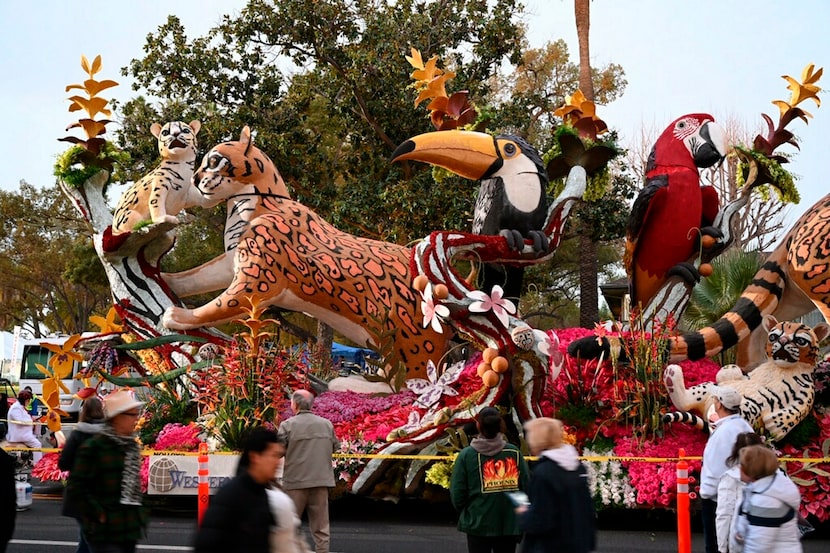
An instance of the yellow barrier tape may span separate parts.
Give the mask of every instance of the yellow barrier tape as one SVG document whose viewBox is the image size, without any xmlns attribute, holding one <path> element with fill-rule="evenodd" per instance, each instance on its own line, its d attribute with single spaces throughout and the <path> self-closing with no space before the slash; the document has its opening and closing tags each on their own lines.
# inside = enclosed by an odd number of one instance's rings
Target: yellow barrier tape
<svg viewBox="0 0 830 553">
<path fill-rule="evenodd" d="M 429 455 L 359 454 L 333 453 L 332 459 L 374 459 L 397 460 L 428 460 L 445 461 L 454 459 L 456 455 Z M 689 461 L 699 461 L 703 458 L 699 456 L 673 457 L 647 457 L 625 456 L 579 456 L 580 460 L 588 462 L 601 462 L 616 461 L 657 463 L 676 462 L 682 459 Z M 780 457 L 779 462 L 795 462 L 806 464 L 830 463 L 830 457 L 809 458 L 799 457 Z M 156 455 L 199 456 L 199 452 L 189 451 L 161 450 L 145 450 L 140 453 L 145 456 Z M 46 453 L 61 452 L 61 448 L 33 448 L 12 446 L 2 448 L 7 451 L 38 451 Z M 210 455 L 238 455 L 240 452 L 226 451 L 210 452 Z M 537 460 L 536 456 L 526 456 L 526 460 Z"/>
<path fill-rule="evenodd" d="M 42 421 L 20 421 L 16 420 L 0 419 L 0 422 L 5 422 L 9 424 L 13 424 L 23 426 L 30 426 L 41 425 L 46 424 Z"/>
</svg>

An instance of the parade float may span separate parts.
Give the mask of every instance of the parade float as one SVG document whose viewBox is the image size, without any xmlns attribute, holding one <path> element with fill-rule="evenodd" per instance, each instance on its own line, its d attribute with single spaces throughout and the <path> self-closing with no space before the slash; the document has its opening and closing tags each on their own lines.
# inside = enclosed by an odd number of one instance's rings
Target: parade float
<svg viewBox="0 0 830 553">
<path fill-rule="evenodd" d="M 607 322 L 590 329 L 538 329 L 523 319 L 514 301 L 524 268 L 548 262 L 562 240 L 571 209 L 587 193 L 607 184 L 608 162 L 619 153 L 594 107 L 578 90 L 556 114 L 562 119 L 554 150 L 541 154 L 520 137 L 487 133 L 476 127 L 477 112 L 465 92 L 446 93 L 453 75 L 411 51 L 416 107 L 425 101 L 434 129 L 401 143 L 391 162 L 423 162 L 481 183 L 471 232 L 438 230 L 409 247 L 344 233 L 292 198 L 277 168 L 257 145 L 250 128 L 226 130 L 233 139 L 213 146 L 200 161 L 195 158 L 199 121 L 153 125 L 163 162 L 123 194 L 114 214 L 102 193 L 115 176 L 122 153 L 105 137 L 110 114 L 100 93 L 117 83 L 96 79 L 102 59 L 81 61 L 87 75 L 69 109 L 85 115 L 72 125 L 86 136 L 62 139 L 73 144 L 55 166 L 61 186 L 93 230 L 94 245 L 111 285 L 113 306 L 95 337 L 67 341 L 45 371 L 43 393 L 50 429 L 59 429 L 61 413 L 57 399 L 66 362 L 85 358 L 83 398 L 115 386 L 131 386 L 148 401 L 139 434 L 149 454 L 195 452 L 204 441 L 218 457 L 237 448 L 246 429 L 258 423 L 277 424 L 289 415 L 289 393 L 300 386 L 315 390 L 314 412 L 331 420 L 343 446 L 333 461 L 338 483 L 335 492 L 398 500 L 405 497 L 445 498 L 454 454 L 468 443 L 476 413 L 492 405 L 503 413 L 509 439 L 522 445 L 522 421 L 538 416 L 560 417 L 588 465 L 598 507 L 674 508 L 676 483 L 675 461 L 683 448 L 694 476 L 699 471 L 708 423 L 707 403 L 686 401 L 679 388 L 705 391 L 710 384 L 749 381 L 757 364 L 781 382 L 796 382 L 806 405 L 776 427 L 775 408 L 747 414 L 771 440 L 803 493 L 802 513 L 823 522 L 830 517 L 830 363 L 815 356 L 826 326 L 806 330 L 811 357 L 802 357 L 796 381 L 785 374 L 793 361 L 776 352 L 766 361 L 762 347 L 778 322 L 763 315 L 789 320 L 816 307 L 828 318 L 825 270 L 830 196 L 806 212 L 762 270 L 780 275 L 779 280 L 757 277 L 735 309 L 710 328 L 682 332 L 677 325 L 697 282 L 732 241 L 732 220 L 753 193 L 776 193 L 791 202 L 796 192 L 778 147 L 796 142 L 788 124 L 810 117 L 798 104 L 817 97 L 820 71 L 808 66 L 800 81 L 789 77 L 791 100 L 774 102 L 781 109 L 778 124 L 764 114 L 770 130 L 748 147 L 732 146 L 742 188 L 738 198 L 722 206 L 699 186 L 698 169 L 719 161 L 727 153 L 711 116 L 696 113 L 675 120 L 656 144 L 645 187 L 632 212 L 626 260 L 637 302 L 630 323 Z M 281 342 L 279 324 L 266 314 L 271 306 L 306 313 L 334 328 L 342 338 L 380 354 L 362 374 L 320 380 L 301 351 Z M 182 273 L 163 273 L 159 263 L 172 246 L 190 207 L 212 208 L 223 202 L 228 209 L 224 254 Z M 144 472 L 149 488 L 175 488 L 168 465 L 146 461 Z M 743 349 L 738 366 L 722 368 L 710 357 L 736 344 Z M 34 471 L 42 479 L 62 479 L 49 454 Z M 203 305 L 187 305 L 182 298 L 212 292 L 219 295 Z M 233 321 L 243 329 L 230 336 L 216 327 Z M 660 165 L 684 167 L 670 179 L 660 173 Z"/>
</svg>

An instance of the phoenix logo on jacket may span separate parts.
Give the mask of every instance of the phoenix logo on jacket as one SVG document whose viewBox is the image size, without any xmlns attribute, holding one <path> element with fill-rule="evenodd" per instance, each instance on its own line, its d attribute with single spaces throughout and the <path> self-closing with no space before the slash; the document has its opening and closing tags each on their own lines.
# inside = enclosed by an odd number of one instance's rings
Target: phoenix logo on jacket
<svg viewBox="0 0 830 553">
<path fill-rule="evenodd" d="M 488 493 L 506 491 L 514 491 L 519 489 L 519 477 L 518 460 L 514 457 L 497 459 L 489 459 L 480 464 L 481 470 L 482 493 Z"/>
</svg>

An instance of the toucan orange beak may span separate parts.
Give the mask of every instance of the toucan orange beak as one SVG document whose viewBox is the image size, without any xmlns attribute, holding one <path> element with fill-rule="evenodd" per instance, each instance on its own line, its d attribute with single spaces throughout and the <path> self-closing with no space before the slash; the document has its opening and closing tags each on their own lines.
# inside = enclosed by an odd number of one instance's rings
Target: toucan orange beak
<svg viewBox="0 0 830 553">
<path fill-rule="evenodd" d="M 485 133 L 470 131 L 449 130 L 425 133 L 406 140 L 395 151 L 392 156 L 392 162 L 407 160 L 421 161 L 439 166 L 468 179 L 478 180 L 486 176 L 500 159 L 497 153 L 494 137 Z"/>
</svg>

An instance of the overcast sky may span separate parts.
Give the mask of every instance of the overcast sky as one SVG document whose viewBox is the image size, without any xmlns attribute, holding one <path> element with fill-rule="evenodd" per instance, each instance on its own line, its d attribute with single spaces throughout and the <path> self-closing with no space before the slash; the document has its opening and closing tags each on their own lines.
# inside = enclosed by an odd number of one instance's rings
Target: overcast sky
<svg viewBox="0 0 830 553">
<path fill-rule="evenodd" d="M 719 119 L 738 118 L 750 128 L 760 128 L 762 111 L 777 120 L 777 109 L 770 101 L 790 98 L 782 74 L 798 78 L 808 62 L 824 68 L 830 60 L 830 1 L 806 0 L 797 3 L 768 0 L 595 0 L 591 2 L 591 54 L 594 67 L 614 62 L 623 66 L 629 84 L 623 98 L 597 111 L 610 127 L 619 130 L 624 147 L 639 137 L 641 127 L 660 130 L 681 114 L 705 111 Z M 123 84 L 110 91 L 122 102 L 136 95 L 119 72 L 132 59 L 141 57 L 146 36 L 163 24 L 170 13 L 179 16 L 190 38 L 201 35 L 225 14 L 237 11 L 246 3 L 241 0 L 179 0 L 175 2 L 152 0 L 86 0 L 78 3 L 61 0 L 1 0 L 0 66 L 5 84 L 0 90 L 0 110 L 6 130 L 0 139 L 0 150 L 5 169 L 0 180 L 0 189 L 15 190 L 21 179 L 38 186 L 52 185 L 52 163 L 67 144 L 55 141 L 76 118 L 69 112 L 65 85 L 83 80 L 79 62 L 81 53 L 90 58 L 102 53 L 103 69 L 97 78 L 111 78 Z M 801 141 L 801 150 L 788 167 L 799 179 L 797 184 L 803 199 L 793 211 L 795 217 L 827 192 L 826 169 L 830 131 L 830 105 L 818 109 L 811 102 L 802 106 L 815 116 L 808 126 L 796 121 L 790 127 Z M 550 40 L 565 38 L 576 61 L 577 49 L 572 0 L 526 0 L 531 45 L 537 47 Z M 830 89 L 830 74 L 818 83 Z"/>
</svg>

